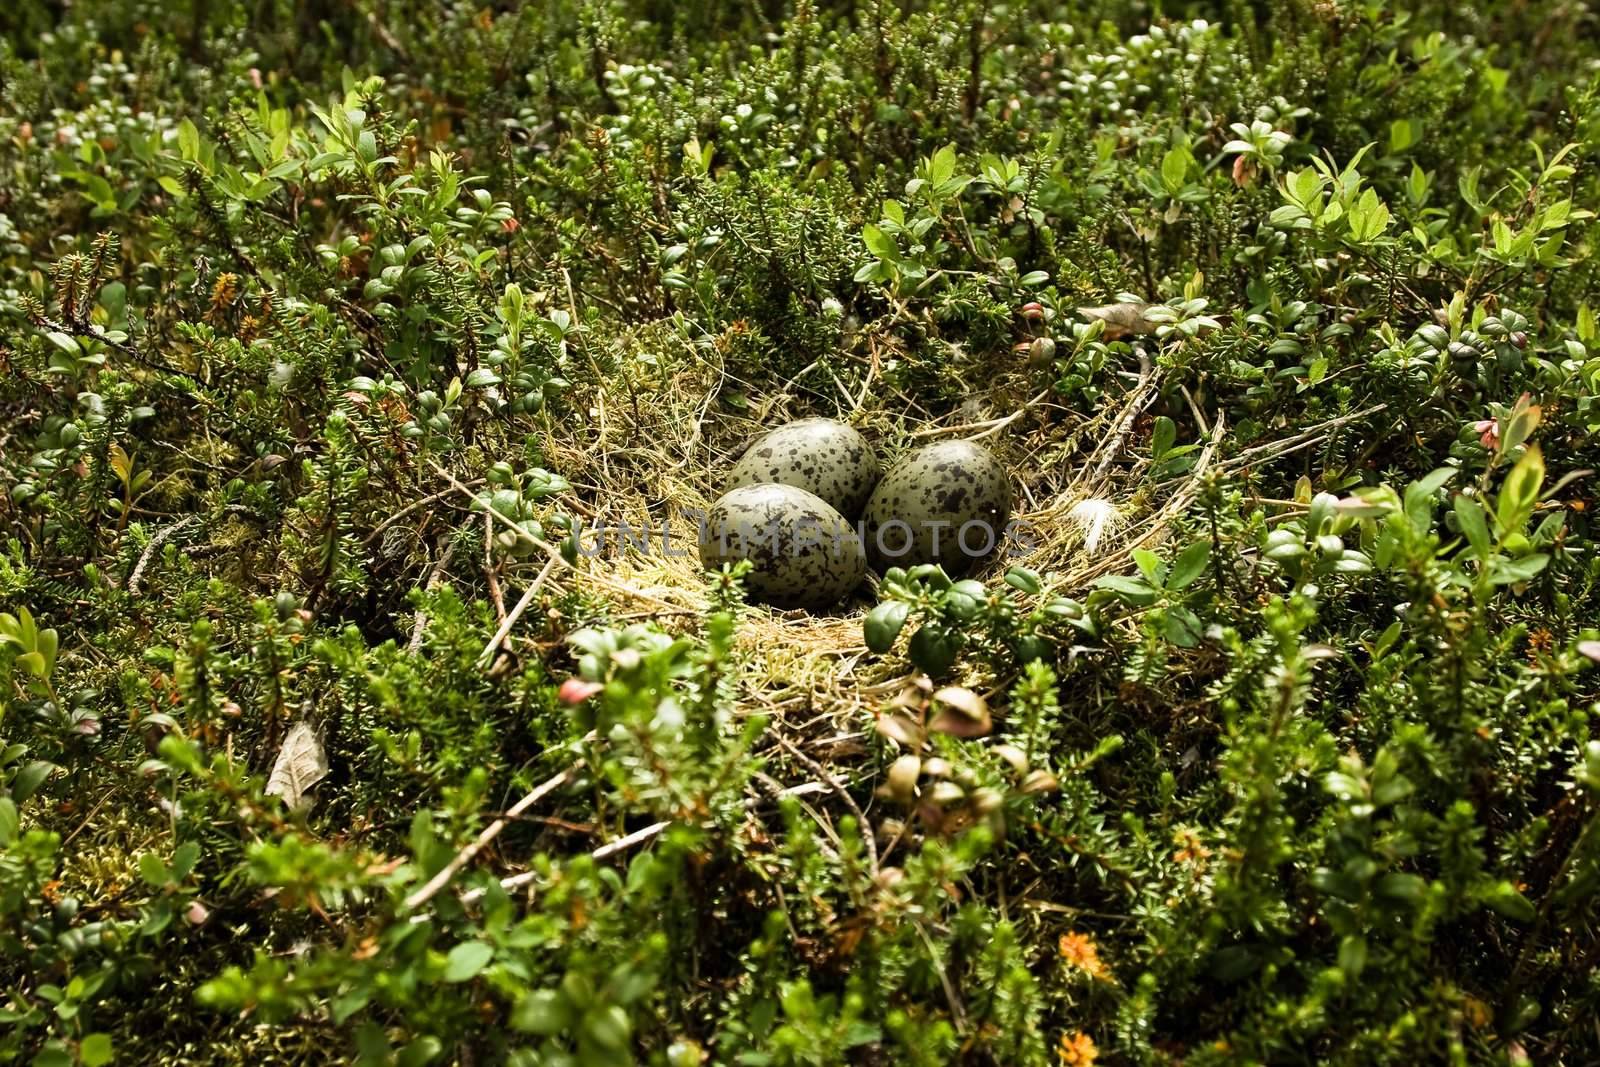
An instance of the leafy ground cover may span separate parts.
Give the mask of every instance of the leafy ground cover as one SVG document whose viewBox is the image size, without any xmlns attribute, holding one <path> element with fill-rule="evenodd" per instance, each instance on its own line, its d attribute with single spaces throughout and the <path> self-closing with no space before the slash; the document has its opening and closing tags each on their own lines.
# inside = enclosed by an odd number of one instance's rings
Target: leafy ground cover
<svg viewBox="0 0 1600 1067">
<path fill-rule="evenodd" d="M 1595 205 L 1600 202 L 1600 25 L 1586 3 L 1368 4 L 1341 0 L 1147 4 L 1029 0 L 654 0 L 20 3 L 0 16 L 0 1061 L 33 1064 L 877 1064 L 1590 1063 L 1600 1059 L 1600 745 L 1593 469 L 1600 418 Z M 1034 544 L 958 584 L 936 571 L 890 572 L 834 612 L 782 612 L 743 603 L 739 577 L 653 545 L 580 552 L 583 526 L 688 532 L 745 441 L 790 416 L 843 418 L 891 456 L 931 439 L 977 438 L 1007 462 Z"/>
</svg>

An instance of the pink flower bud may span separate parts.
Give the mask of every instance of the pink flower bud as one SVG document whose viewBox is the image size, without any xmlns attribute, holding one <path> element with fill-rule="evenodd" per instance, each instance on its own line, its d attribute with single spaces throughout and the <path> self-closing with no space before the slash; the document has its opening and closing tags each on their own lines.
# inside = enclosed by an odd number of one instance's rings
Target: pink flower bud
<svg viewBox="0 0 1600 1067">
<path fill-rule="evenodd" d="M 569 705 L 577 705 L 593 696 L 605 687 L 599 683 L 585 681 L 576 677 L 572 677 L 563 682 L 558 692 L 558 699 L 563 703 Z"/>
</svg>

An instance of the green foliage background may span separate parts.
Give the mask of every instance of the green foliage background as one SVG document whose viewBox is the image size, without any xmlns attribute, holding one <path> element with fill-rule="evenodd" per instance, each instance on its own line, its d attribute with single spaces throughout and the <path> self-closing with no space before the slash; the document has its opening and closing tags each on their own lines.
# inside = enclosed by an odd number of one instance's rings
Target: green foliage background
<svg viewBox="0 0 1600 1067">
<path fill-rule="evenodd" d="M 1590 1063 L 1600 1059 L 1600 760 L 1592 481 L 1600 419 L 1595 206 L 1600 200 L 1600 22 L 1588 4 L 918 0 L 553 0 L 525 3 L 12 1 L 0 18 L 0 1062 L 533 1064 Z M 574 465 L 606 411 L 637 439 L 614 458 L 622 477 L 651 472 L 649 421 L 706 365 L 728 384 L 687 402 L 715 425 L 786 391 L 804 411 L 956 421 L 974 393 L 1050 399 L 1024 479 L 1051 488 L 1094 446 L 1074 432 L 1155 382 L 1114 473 L 1130 514 L 1188 484 L 1196 495 L 1160 547 L 1091 586 L 1044 567 L 953 585 L 939 574 L 888 575 L 865 625 L 866 663 L 891 677 L 922 666 L 991 694 L 830 709 L 826 731 L 750 692 L 763 652 L 742 642 L 738 575 L 709 575 L 705 617 L 644 617 L 604 587 L 562 581 L 557 547 L 605 491 Z M 327 776 L 294 808 L 265 787 L 297 722 L 326 746 Z M 497 655 L 494 574 L 519 591 L 548 565 L 559 573 Z M 520 795 L 555 782 L 435 893 L 423 888 Z M 1151 303 L 1115 328 L 1078 309 L 1126 302 Z"/>
</svg>

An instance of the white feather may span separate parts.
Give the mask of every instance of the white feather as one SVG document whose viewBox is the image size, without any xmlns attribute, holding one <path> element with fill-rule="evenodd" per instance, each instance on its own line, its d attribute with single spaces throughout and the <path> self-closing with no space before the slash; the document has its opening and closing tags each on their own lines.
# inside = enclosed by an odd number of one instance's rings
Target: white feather
<svg viewBox="0 0 1600 1067">
<path fill-rule="evenodd" d="M 1089 498 L 1079 502 L 1068 511 L 1067 520 L 1079 530 L 1083 539 L 1083 545 L 1088 554 L 1095 555 L 1103 544 L 1124 525 L 1124 517 L 1113 502 L 1102 498 Z"/>
</svg>

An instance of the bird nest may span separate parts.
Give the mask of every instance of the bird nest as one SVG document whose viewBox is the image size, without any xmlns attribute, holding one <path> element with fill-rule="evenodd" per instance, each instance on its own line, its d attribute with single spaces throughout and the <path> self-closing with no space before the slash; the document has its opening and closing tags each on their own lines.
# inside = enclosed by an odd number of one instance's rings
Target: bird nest
<svg viewBox="0 0 1600 1067">
<path fill-rule="evenodd" d="M 1118 379 L 1125 388 L 1110 395 L 1101 410 L 1085 415 L 1060 406 L 1052 390 L 1036 391 L 1038 375 L 1018 370 L 994 376 L 990 385 L 947 414 L 932 415 L 885 383 L 876 353 L 856 375 L 861 384 L 847 390 L 836 373 L 808 368 L 782 389 L 763 393 L 697 352 L 697 359 L 676 361 L 670 373 L 630 380 L 616 375 L 591 396 L 583 441 L 546 440 L 548 462 L 573 482 L 572 505 L 587 530 L 634 531 L 630 544 L 613 535 L 603 553 L 581 559 L 560 580 L 586 594 L 625 606 L 618 616 L 680 628 L 692 627 L 709 605 L 708 583 L 697 557 L 698 516 L 710 506 L 745 446 L 766 430 L 807 415 L 827 415 L 856 426 L 873 442 L 886 467 L 907 450 L 936 440 L 971 439 L 994 451 L 1012 475 L 1017 501 L 1013 519 L 1025 524 L 1035 542 L 1025 557 L 1010 560 L 1054 577 L 1053 587 L 1068 594 L 1128 565 L 1129 551 L 1158 544 L 1171 521 L 1190 506 L 1224 429 L 1216 422 L 1192 469 L 1175 483 L 1147 486 L 1143 422 L 1161 390 L 1161 371 L 1146 361 Z M 910 668 L 902 658 L 868 656 L 863 644 L 862 617 L 876 602 L 874 577 L 849 599 L 827 611 L 783 610 L 753 604 L 741 618 L 742 688 L 754 706 L 786 710 L 858 706 L 899 690 Z M 995 580 L 1009 565 L 995 554 L 972 577 Z M 809 376 L 835 384 L 832 396 L 796 384 Z M 725 402 L 737 390 L 744 403 Z"/>
<path fill-rule="evenodd" d="M 685 345 L 693 358 L 644 365 L 599 379 L 581 419 L 549 426 L 543 443 L 547 462 L 573 484 L 562 503 L 580 517 L 586 530 L 633 531 L 632 539 L 612 537 L 605 551 L 567 565 L 546 545 L 551 557 L 486 653 L 510 633 L 534 592 L 569 591 L 616 607 L 611 617 L 689 630 L 708 609 L 710 588 L 697 556 L 698 520 L 720 493 L 732 466 L 753 439 L 770 429 L 806 415 L 826 415 L 853 425 L 873 442 L 886 468 L 907 450 L 939 439 L 980 441 L 1007 466 L 1017 492 L 1013 517 L 1031 533 L 1034 544 L 1022 559 L 989 558 L 971 577 L 992 582 L 1014 561 L 1050 578 L 1051 589 L 1068 595 L 1085 592 L 1098 577 L 1132 568 L 1131 552 L 1158 547 L 1173 522 L 1194 504 L 1209 471 L 1239 469 L 1318 445 L 1340 424 L 1369 416 L 1382 406 L 1341 416 L 1284 439 L 1219 456 L 1227 428 L 1220 414 L 1209 418 L 1184 386 L 1165 390 L 1162 371 L 1137 345 L 1138 365 L 1114 373 L 1099 410 L 1086 413 L 1063 407 L 1050 387 L 1038 391 L 1039 373 L 1000 365 L 953 411 L 931 414 L 883 378 L 894 341 L 881 335 L 864 338 L 868 355 L 838 355 L 845 372 L 814 362 L 775 391 L 742 380 L 704 351 Z M 867 655 L 861 620 L 876 602 L 874 575 L 851 598 L 827 611 L 783 610 L 752 604 L 741 619 L 742 694 L 753 708 L 815 710 L 819 715 L 868 704 L 902 689 L 911 667 L 900 657 Z M 1151 409 L 1164 394 L 1181 396 L 1203 434 L 1193 463 L 1180 475 L 1160 481 L 1145 445 Z M 966 684 L 991 686 L 1003 680 L 973 675 Z M 831 393 L 808 384 L 818 379 L 831 384 Z M 662 338 L 638 338 L 646 349 Z"/>
</svg>

